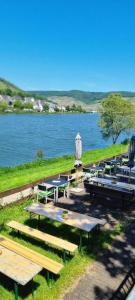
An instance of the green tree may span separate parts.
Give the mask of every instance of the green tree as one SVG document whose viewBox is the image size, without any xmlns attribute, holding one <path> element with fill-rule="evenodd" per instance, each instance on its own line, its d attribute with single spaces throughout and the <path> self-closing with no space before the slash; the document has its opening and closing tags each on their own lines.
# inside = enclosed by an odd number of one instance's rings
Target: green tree
<svg viewBox="0 0 135 300">
<path fill-rule="evenodd" d="M 55 112 L 59 112 L 60 110 L 57 106 L 54 108 Z"/>
<path fill-rule="evenodd" d="M 73 111 L 76 111 L 77 109 L 77 107 L 74 103 L 71 107 L 72 112 Z"/>
<path fill-rule="evenodd" d="M 71 109 L 69 105 L 66 106 L 66 110 L 68 113 Z"/>
<path fill-rule="evenodd" d="M 44 152 L 40 149 L 36 151 L 36 158 L 39 160 L 43 160 L 44 156 Z"/>
<path fill-rule="evenodd" d="M 49 106 L 46 102 L 43 106 L 43 110 L 46 112 L 49 111 Z"/>
<path fill-rule="evenodd" d="M 23 108 L 28 109 L 33 109 L 33 104 L 29 102 L 27 103 L 25 103 L 23 104 Z"/>
<path fill-rule="evenodd" d="M 5 90 L 5 95 L 13 96 L 13 92 L 12 89 L 11 89 L 7 87 Z"/>
<path fill-rule="evenodd" d="M 112 138 L 113 144 L 115 144 L 118 138 L 122 132 L 124 132 L 129 133 L 131 129 L 135 126 L 135 107 L 130 101 L 123 99 L 121 95 L 116 93 L 112 94 L 110 94 L 106 99 L 102 101 L 100 106 L 99 109 L 100 118 L 99 123 L 100 128 L 101 126 L 101 131 L 104 138 Z"/>
<path fill-rule="evenodd" d="M 0 101 L 0 110 L 1 112 L 5 112 L 8 108 L 8 105 L 6 101 L 5 100 L 1 100 L 3 101 Z"/>
<path fill-rule="evenodd" d="M 20 110 L 22 110 L 24 107 L 23 103 L 19 100 L 16 100 L 14 103 L 14 108 Z"/>
</svg>

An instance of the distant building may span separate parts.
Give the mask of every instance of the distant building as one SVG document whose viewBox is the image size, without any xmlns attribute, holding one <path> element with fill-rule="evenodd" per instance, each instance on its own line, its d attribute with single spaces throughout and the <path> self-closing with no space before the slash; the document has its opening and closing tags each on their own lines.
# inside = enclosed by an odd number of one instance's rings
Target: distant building
<svg viewBox="0 0 135 300">
<path fill-rule="evenodd" d="M 43 106 L 40 101 L 41 100 L 35 102 L 37 103 L 34 103 L 33 108 L 34 110 L 38 112 L 42 112 L 43 110 Z"/>
</svg>

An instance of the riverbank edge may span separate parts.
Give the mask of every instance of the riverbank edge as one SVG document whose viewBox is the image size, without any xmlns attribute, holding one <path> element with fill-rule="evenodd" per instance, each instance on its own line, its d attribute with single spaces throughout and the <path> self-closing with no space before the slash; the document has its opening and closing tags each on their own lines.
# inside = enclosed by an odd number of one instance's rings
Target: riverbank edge
<svg viewBox="0 0 135 300">
<path fill-rule="evenodd" d="M 29 181 L 24 184 L 19 183 L 17 187 L 16 185 L 12 188 L 6 189 L 2 191 L 0 191 L 0 198 L 11 195 L 12 194 L 20 192 L 26 189 L 31 188 L 44 180 L 48 178 L 53 178 L 51 177 L 57 176 L 61 173 L 62 174 L 66 172 L 67 174 L 71 174 L 73 170 L 74 162 L 74 156 L 64 156 L 62 157 L 61 157 L 50 159 L 43 161 L 46 164 L 42 166 L 43 170 L 45 168 L 44 173 L 48 173 L 40 177 L 40 176 L 34 180 L 33 181 L 31 177 L 27 180 Z M 82 159 L 83 163 L 83 166 L 89 166 L 105 159 L 109 159 L 115 156 L 121 155 L 126 152 L 127 152 L 129 146 L 125 145 L 119 144 L 117 145 L 113 145 L 102 149 L 98 149 L 84 152 L 83 155 Z M 30 163 L 29 163 L 15 167 L 5 168 L 0 168 L 2 170 L 8 170 L 2 175 L 1 176 L 1 185 L 2 183 L 2 177 L 6 176 L 7 174 L 7 181 L 13 180 L 15 176 L 20 176 L 21 171 L 25 172 L 29 172 L 30 169 L 33 169 L 33 173 L 38 171 L 38 167 L 40 168 L 42 167 L 37 165 L 40 163 L 35 161 Z M 69 159 L 69 163 L 66 168 L 65 162 L 66 160 L 68 161 Z M 55 164 L 55 168 L 56 170 L 57 171 L 53 172 L 53 164 Z M 61 165 L 62 163 L 63 162 L 64 166 L 63 168 L 63 164 L 60 169 L 59 163 Z M 56 167 L 58 163 L 58 173 Z M 46 171 L 49 171 L 50 169 L 50 174 Z M 33 167 L 34 164 L 34 169 Z"/>
</svg>

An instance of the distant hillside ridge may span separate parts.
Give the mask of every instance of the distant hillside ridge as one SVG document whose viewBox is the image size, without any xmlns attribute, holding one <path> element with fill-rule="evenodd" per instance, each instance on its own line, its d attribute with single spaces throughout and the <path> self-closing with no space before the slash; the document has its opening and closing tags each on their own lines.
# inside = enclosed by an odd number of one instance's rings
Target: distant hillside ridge
<svg viewBox="0 0 135 300">
<path fill-rule="evenodd" d="M 12 96 L 29 97 L 33 97 L 37 99 L 40 96 L 41 99 L 46 100 L 44 99 L 48 100 L 44 97 L 46 96 L 38 95 L 38 93 L 35 94 L 34 92 L 29 92 L 25 91 L 19 87 L 18 87 L 14 84 L 10 82 L 9 81 L 4 79 L 5 78 L 0 77 L 0 94 Z"/>
<path fill-rule="evenodd" d="M 86 104 L 95 104 L 108 96 L 109 94 L 114 93 L 118 93 L 122 94 L 123 97 L 130 98 L 135 97 L 135 92 L 123 91 L 118 91 L 100 92 L 93 92 L 77 90 L 72 90 L 68 91 L 32 91 L 36 94 L 44 96 L 48 98 L 53 97 L 54 100 L 54 97 L 69 97 L 73 99 L 73 97 L 76 101 L 80 101 Z"/>
<path fill-rule="evenodd" d="M 5 93 L 9 88 L 12 92 L 16 93 L 23 90 L 20 89 L 20 88 L 8 81 L 0 77 L 0 92 L 4 92 Z"/>
</svg>

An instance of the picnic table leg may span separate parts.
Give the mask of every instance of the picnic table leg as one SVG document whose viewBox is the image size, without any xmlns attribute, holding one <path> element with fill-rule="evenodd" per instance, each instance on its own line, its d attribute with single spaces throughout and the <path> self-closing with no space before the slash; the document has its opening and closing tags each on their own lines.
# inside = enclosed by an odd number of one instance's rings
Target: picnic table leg
<svg viewBox="0 0 135 300">
<path fill-rule="evenodd" d="M 47 283 L 50 288 L 51 288 L 51 282 L 50 273 L 51 272 L 47 271 Z"/>
<path fill-rule="evenodd" d="M 88 232 L 88 244 L 89 246 L 90 236 L 90 232 Z"/>
<path fill-rule="evenodd" d="M 56 191 L 56 203 L 58 203 L 58 199 L 59 189 L 57 186 Z"/>
<path fill-rule="evenodd" d="M 80 237 L 79 248 L 80 252 L 82 248 L 82 231 L 80 229 Z"/>
<path fill-rule="evenodd" d="M 32 300 L 34 300 L 34 283 L 32 278 Z"/>
<path fill-rule="evenodd" d="M 40 215 L 38 215 L 38 227 L 39 229 L 40 221 Z"/>
<path fill-rule="evenodd" d="M 65 264 L 66 262 L 66 252 L 64 248 L 63 253 L 63 260 Z"/>
<path fill-rule="evenodd" d="M 14 280 L 14 290 L 15 296 L 15 300 L 18 300 L 18 285 Z"/>
<path fill-rule="evenodd" d="M 56 187 L 54 190 L 54 204 L 56 204 Z"/>
</svg>

